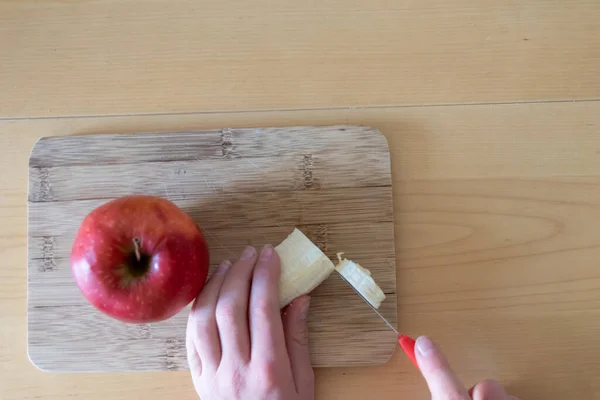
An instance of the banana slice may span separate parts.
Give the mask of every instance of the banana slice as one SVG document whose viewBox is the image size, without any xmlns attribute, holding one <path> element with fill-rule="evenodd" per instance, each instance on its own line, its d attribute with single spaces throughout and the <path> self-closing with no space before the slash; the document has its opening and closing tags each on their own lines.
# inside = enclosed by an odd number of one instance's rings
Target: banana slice
<svg viewBox="0 0 600 400">
<path fill-rule="evenodd" d="M 337 253 L 339 264 L 335 265 L 335 270 L 343 276 L 345 280 L 353 286 L 374 308 L 378 309 L 385 298 L 385 294 L 372 278 L 370 271 L 359 264 L 347 259 L 342 259 L 342 253 Z"/>
<path fill-rule="evenodd" d="M 327 279 L 334 270 L 334 264 L 319 248 L 298 229 L 295 229 L 286 239 L 275 248 L 281 260 L 280 297 L 280 307 L 283 308 L 296 298 L 312 291 L 326 279 Z"/>
</svg>

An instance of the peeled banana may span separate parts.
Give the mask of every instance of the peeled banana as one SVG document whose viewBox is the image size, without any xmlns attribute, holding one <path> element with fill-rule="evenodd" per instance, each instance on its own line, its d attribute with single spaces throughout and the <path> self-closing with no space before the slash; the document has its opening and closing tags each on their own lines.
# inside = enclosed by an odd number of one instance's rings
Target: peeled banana
<svg viewBox="0 0 600 400">
<path fill-rule="evenodd" d="M 275 247 L 281 261 L 280 294 L 280 307 L 284 307 L 296 298 L 313 290 L 325 280 L 335 269 L 333 262 L 314 244 L 299 229 L 295 229 L 282 243 Z"/>
<path fill-rule="evenodd" d="M 367 269 L 352 261 L 341 258 L 341 253 L 338 254 L 339 264 L 334 266 L 333 262 L 309 239 L 299 229 L 295 229 L 281 244 L 275 247 L 281 261 L 280 294 L 279 292 L 280 307 L 284 307 L 296 298 L 313 290 L 329 277 L 334 270 L 339 272 L 345 280 L 355 288 L 373 307 L 378 308 L 386 296 L 375 282 Z"/>
</svg>

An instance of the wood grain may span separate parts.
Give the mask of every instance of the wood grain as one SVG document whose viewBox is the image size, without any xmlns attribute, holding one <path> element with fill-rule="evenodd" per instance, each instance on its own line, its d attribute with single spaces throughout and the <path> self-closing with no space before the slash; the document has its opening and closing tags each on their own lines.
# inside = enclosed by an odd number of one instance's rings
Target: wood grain
<svg viewBox="0 0 600 400">
<path fill-rule="evenodd" d="M 131 193 L 146 193 L 193 201 L 212 193 L 218 193 L 227 198 L 233 198 L 238 194 L 252 196 L 259 192 L 282 191 L 288 191 L 287 197 L 293 196 L 298 190 L 326 188 L 339 189 L 350 188 L 354 185 L 390 186 L 389 157 L 365 149 L 364 158 L 357 150 L 338 155 L 316 156 L 303 151 L 295 155 L 277 157 L 278 162 L 287 167 L 275 171 L 271 168 L 274 157 L 244 158 L 231 162 L 220 162 L 218 169 L 213 165 L 221 159 L 203 159 L 188 161 L 133 164 L 90 165 L 80 166 L 31 168 L 30 181 L 30 201 L 61 201 L 72 200 L 76 195 L 78 199 L 112 198 Z M 360 157 L 369 169 L 356 171 L 355 160 Z M 112 176 L 115 183 L 107 183 L 104 176 Z"/>
<path fill-rule="evenodd" d="M 59 0 L 4 0 L 0 2 L 0 111 L 5 116 L 42 116 L 262 110 L 548 100 L 600 98 L 600 24 L 596 23 L 600 8 L 598 0 L 547 1 L 443 0 L 375 1 L 335 0 L 305 2 L 272 0 L 253 1 L 231 0 L 226 2 L 177 0 L 169 2 L 140 0 L 117 1 L 101 0 L 78 2 Z"/>
<path fill-rule="evenodd" d="M 427 334 L 438 340 L 466 386 L 486 378 L 497 378 L 521 399 L 600 399 L 600 273 L 596 263 L 600 256 L 600 232 L 596 214 L 600 206 L 600 136 L 600 102 L 561 102 L 533 104 L 477 105 L 373 109 L 174 115 L 0 121 L 0 146 L 2 150 L 0 184 L 0 326 L 0 397 L 7 400 L 62 399 L 132 399 L 197 398 L 187 372 L 116 374 L 44 374 L 33 367 L 27 358 L 26 325 L 27 178 L 29 153 L 39 136 L 153 131 L 178 132 L 225 127 L 357 124 L 376 126 L 388 139 L 392 159 L 399 329 L 412 335 Z M 383 367 L 353 368 L 316 368 L 316 399 L 426 399 L 429 395 L 421 376 L 399 351 Z M 62 236 L 53 244 L 58 257 L 68 251 L 70 238 Z M 370 249 L 353 242 L 362 255 Z M 230 234 L 229 228 L 212 232 Z M 235 239 L 242 247 L 243 236 Z"/>
<path fill-rule="evenodd" d="M 348 257 L 368 267 L 388 297 L 379 311 L 392 323 L 396 323 L 396 284 L 390 158 L 387 141 L 375 128 L 340 126 L 211 130 L 182 133 L 162 133 L 130 135 L 86 135 L 43 139 L 37 142 L 30 156 L 28 231 L 28 351 L 31 361 L 42 370 L 64 372 L 186 370 L 185 333 L 188 310 L 163 323 L 130 326 L 103 316 L 88 304 L 74 284 L 69 270 L 68 249 L 82 220 L 91 210 L 110 199 L 127 194 L 140 193 L 163 196 L 173 201 L 200 224 L 209 240 L 212 266 L 226 258 L 234 259 L 245 246 L 282 242 L 295 227 L 299 227 L 334 260 L 336 252 L 346 251 Z M 395 347 L 394 334 L 341 279 L 334 277 L 312 293 L 313 311 L 309 320 L 312 362 L 316 366 L 380 365 L 390 359 Z"/>
<path fill-rule="evenodd" d="M 391 208 L 392 203 L 389 187 L 365 187 L 360 190 L 352 188 L 271 192 L 263 191 L 236 194 L 232 193 L 223 194 L 216 191 L 208 191 L 203 195 L 188 196 L 184 199 L 168 196 L 165 191 L 156 194 L 171 198 L 197 220 L 201 220 L 204 228 L 209 229 L 226 227 L 235 228 L 241 224 L 265 227 L 281 225 L 280 232 L 286 231 L 282 224 L 289 225 L 342 223 L 348 221 L 347 215 L 352 213 L 354 220 L 360 222 L 390 221 L 393 215 Z M 30 202 L 29 215 L 32 221 L 30 225 L 30 236 L 51 236 L 55 234 L 73 233 L 83 219 L 91 210 L 107 201 L 108 197 L 103 199 L 42 202 Z M 143 193 L 143 184 L 132 193 Z M 212 196 L 220 198 L 217 202 L 206 200 Z M 257 184 L 264 185 L 264 177 Z M 311 215 L 306 212 L 307 208 L 313 211 Z M 274 214 L 274 208 L 282 211 Z"/>
</svg>

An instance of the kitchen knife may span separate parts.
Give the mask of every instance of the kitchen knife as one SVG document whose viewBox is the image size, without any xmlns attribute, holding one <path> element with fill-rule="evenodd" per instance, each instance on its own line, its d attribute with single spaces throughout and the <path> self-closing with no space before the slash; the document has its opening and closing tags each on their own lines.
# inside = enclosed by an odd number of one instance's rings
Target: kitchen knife
<svg viewBox="0 0 600 400">
<path fill-rule="evenodd" d="M 390 329 L 396 333 L 398 343 L 406 355 L 418 369 L 420 368 L 416 359 L 415 351 L 415 347 L 416 341 L 410 337 L 404 334 L 400 334 L 394 326 L 371 304 L 362 294 L 355 289 L 353 285 L 348 282 L 341 274 L 338 274 L 353 290 L 356 293 L 366 302 L 369 306 L 387 325 Z M 467 391 L 471 399 L 473 396 L 473 392 L 474 388 L 473 387 Z"/>
<path fill-rule="evenodd" d="M 387 325 L 390 329 L 396 333 L 398 343 L 406 355 L 412 362 L 419 369 L 415 354 L 415 340 L 408 336 L 403 334 L 400 334 L 397 330 L 377 309 L 340 274 L 338 274 L 353 290 L 356 293 L 366 302 L 369 306 Z"/>
</svg>

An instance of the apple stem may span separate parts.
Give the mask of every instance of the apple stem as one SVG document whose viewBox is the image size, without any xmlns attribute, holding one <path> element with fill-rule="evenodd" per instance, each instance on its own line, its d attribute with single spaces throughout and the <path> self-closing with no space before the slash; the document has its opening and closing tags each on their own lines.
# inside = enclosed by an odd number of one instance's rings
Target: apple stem
<svg viewBox="0 0 600 400">
<path fill-rule="evenodd" d="M 141 251 L 140 253 L 141 240 L 137 237 L 133 239 L 133 243 L 135 255 L 138 262 L 142 261 L 141 260 Z"/>
</svg>

